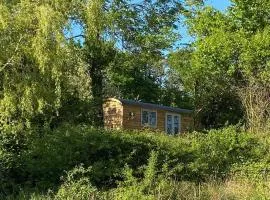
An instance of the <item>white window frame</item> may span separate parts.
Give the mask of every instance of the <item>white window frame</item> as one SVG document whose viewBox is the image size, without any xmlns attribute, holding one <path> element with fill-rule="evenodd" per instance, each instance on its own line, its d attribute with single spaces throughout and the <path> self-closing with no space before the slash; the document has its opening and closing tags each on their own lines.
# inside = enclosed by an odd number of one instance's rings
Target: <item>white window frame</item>
<svg viewBox="0 0 270 200">
<path fill-rule="evenodd" d="M 158 122 L 157 110 L 147 109 L 142 108 L 141 111 L 141 126 L 145 127 L 156 128 L 157 128 L 157 120 Z M 149 123 L 149 118 L 150 120 L 149 116 L 149 112 L 155 112 L 156 114 L 156 122 L 154 126 L 151 126 Z M 148 113 L 148 124 L 143 124 L 143 111 L 147 111 Z"/>
<path fill-rule="evenodd" d="M 165 130 L 166 134 L 170 134 L 167 132 L 167 121 L 168 115 L 171 115 L 172 117 L 173 122 L 172 120 L 173 132 L 173 134 L 171 135 L 175 135 L 174 130 L 174 116 L 178 116 L 179 118 L 178 117 L 179 121 L 179 129 L 178 133 L 175 134 L 177 134 L 181 133 L 181 124 L 182 126 L 181 121 L 181 115 L 176 113 L 171 113 L 167 112 L 166 114 L 165 121 Z"/>
</svg>

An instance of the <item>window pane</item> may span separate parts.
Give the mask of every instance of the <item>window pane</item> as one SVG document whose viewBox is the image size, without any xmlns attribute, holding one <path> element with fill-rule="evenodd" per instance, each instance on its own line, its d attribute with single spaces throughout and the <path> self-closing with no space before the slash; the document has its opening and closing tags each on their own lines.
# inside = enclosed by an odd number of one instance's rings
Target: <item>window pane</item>
<svg viewBox="0 0 270 200">
<path fill-rule="evenodd" d="M 148 112 L 146 111 L 142 111 L 142 124 L 144 125 L 148 124 Z"/>
<path fill-rule="evenodd" d="M 180 133 L 179 132 L 179 116 L 174 116 L 174 134 Z"/>
<path fill-rule="evenodd" d="M 179 116 L 174 116 L 174 124 L 179 124 Z"/>
<path fill-rule="evenodd" d="M 173 129 L 172 124 L 173 124 L 172 121 L 172 115 L 167 115 L 167 132 L 168 134 L 172 134 L 172 127 Z"/>
<path fill-rule="evenodd" d="M 156 112 L 151 112 L 150 115 L 150 126 L 156 126 L 156 120 L 157 122 L 156 117 Z"/>
<path fill-rule="evenodd" d="M 172 115 L 167 115 L 167 120 L 168 124 L 171 124 L 172 122 Z"/>
</svg>

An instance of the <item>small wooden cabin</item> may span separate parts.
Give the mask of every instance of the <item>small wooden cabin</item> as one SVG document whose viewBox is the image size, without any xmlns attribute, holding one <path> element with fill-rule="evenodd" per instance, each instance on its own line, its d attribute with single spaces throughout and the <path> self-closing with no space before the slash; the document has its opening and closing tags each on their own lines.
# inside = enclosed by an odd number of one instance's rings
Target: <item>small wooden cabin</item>
<svg viewBox="0 0 270 200">
<path fill-rule="evenodd" d="M 122 99 L 109 98 L 105 101 L 103 105 L 104 123 L 105 128 L 114 129 L 138 129 L 149 128 L 154 129 L 165 132 L 169 134 L 175 134 L 188 131 L 193 128 L 193 123 L 192 110 L 183 109 L 172 107 L 165 106 L 154 104 Z"/>
</svg>

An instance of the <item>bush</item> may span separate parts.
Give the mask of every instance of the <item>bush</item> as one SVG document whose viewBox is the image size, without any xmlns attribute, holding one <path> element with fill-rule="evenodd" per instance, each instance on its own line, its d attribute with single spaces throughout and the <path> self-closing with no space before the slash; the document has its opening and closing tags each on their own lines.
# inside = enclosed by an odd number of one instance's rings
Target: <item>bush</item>
<svg viewBox="0 0 270 200">
<path fill-rule="evenodd" d="M 86 169 L 81 166 L 80 167 L 76 167 L 72 170 L 68 172 L 67 173 L 66 177 L 63 184 L 61 185 L 54 198 L 55 199 L 71 200 L 75 199 L 82 200 L 86 200 L 97 199 L 98 197 L 97 189 L 91 185 L 91 183 L 87 175 L 91 170 L 90 168 Z"/>
<path fill-rule="evenodd" d="M 259 161 L 261 162 L 248 162 L 240 164 L 238 163 L 233 165 L 231 170 L 232 176 L 245 179 L 247 178 L 256 182 L 256 181 L 260 182 L 264 180 L 269 180 L 270 170 L 270 163 L 263 161 Z"/>
<path fill-rule="evenodd" d="M 141 180 L 145 175 L 145 167 L 149 162 L 148 158 L 152 151 L 156 152 L 155 171 L 156 177 L 166 176 L 166 179 L 173 180 L 162 184 L 172 186 L 175 181 L 193 182 L 198 183 L 212 179 L 225 179 L 230 177 L 233 167 L 246 163 L 259 162 L 265 159 L 265 155 L 269 148 L 268 143 L 263 142 L 258 138 L 252 134 L 243 132 L 234 127 L 230 127 L 220 130 L 212 130 L 205 134 L 201 133 L 194 133 L 173 137 L 168 136 L 158 133 L 131 131 L 107 131 L 100 129 L 96 129 L 86 126 L 78 126 L 64 125 L 56 129 L 45 132 L 39 132 L 27 135 L 27 140 L 21 140 L 24 145 L 20 146 L 18 153 L 14 153 L 4 146 L 5 140 L 1 141 L 0 157 L 1 161 L 1 172 L 11 172 L 17 175 L 15 177 L 10 173 L 2 174 L 5 178 L 5 183 L 12 183 L 9 190 L 4 189 L 5 194 L 19 189 L 15 189 L 11 187 L 34 188 L 44 193 L 50 188 L 53 191 L 58 191 L 58 187 L 61 183 L 60 177 L 65 176 L 65 171 L 69 171 L 82 164 L 86 169 L 91 166 L 91 172 L 87 176 L 87 180 L 62 185 L 63 191 L 69 191 L 69 187 L 76 189 L 88 185 L 85 190 L 90 192 L 94 188 L 105 191 L 118 186 L 117 183 L 124 180 L 122 173 L 124 167 L 128 165 L 132 172 L 132 176 L 137 180 Z M 17 144 L 13 140 L 11 144 Z"/>
<path fill-rule="evenodd" d="M 258 152 L 258 141 L 253 135 L 241 132 L 232 127 L 222 130 L 215 130 L 211 131 L 207 134 L 195 133 L 187 136 L 175 137 L 169 137 L 161 134 L 138 132 L 121 132 L 117 131 L 111 132 L 84 127 L 78 127 L 63 127 L 33 141 L 29 151 L 25 158 L 26 173 L 37 183 L 41 182 L 44 186 L 45 182 L 52 183 L 57 183 L 65 170 L 67 171 L 82 163 L 86 166 L 92 166 L 94 176 L 91 177 L 91 181 L 98 187 L 108 187 L 115 186 L 116 181 L 121 179 L 121 170 L 127 163 L 132 169 L 136 169 L 134 174 L 139 177 L 142 175 L 141 167 L 147 164 L 147 157 L 153 149 L 158 153 L 157 166 L 160 170 L 165 163 L 171 171 L 173 176 L 178 179 L 185 180 L 201 181 L 206 179 L 211 176 L 224 178 L 228 173 L 232 164 L 257 159 L 263 155 L 264 151 Z"/>
<path fill-rule="evenodd" d="M 232 165 L 235 163 L 242 163 L 246 161 L 250 161 L 254 160 L 261 159 L 265 153 L 265 149 L 261 147 L 258 140 L 254 135 L 237 130 L 235 127 L 230 127 L 220 130 L 211 130 L 205 135 L 200 134 L 193 140 L 194 150 L 194 154 L 195 156 L 194 161 L 189 164 L 189 166 L 192 172 L 189 172 L 191 175 L 193 171 L 195 176 L 194 178 L 201 177 L 201 179 L 206 179 L 212 176 L 214 178 L 225 178 L 228 174 Z"/>
<path fill-rule="evenodd" d="M 22 183 L 26 180 L 23 179 L 24 173 L 23 156 L 27 148 L 30 138 L 31 132 L 27 132 L 23 130 L 22 126 L 20 124 L 6 127 L 4 131 L 0 131 L 0 199 L 4 195 L 15 192 L 15 190 L 18 190 L 17 183 Z M 3 130 L 3 126 L 2 129 Z"/>
<path fill-rule="evenodd" d="M 118 187 L 109 191 L 108 193 L 109 199 L 120 200 L 135 200 L 139 199 L 143 200 L 168 199 L 175 197 L 174 190 L 174 186 L 173 182 L 170 178 L 167 170 L 161 172 L 163 173 L 158 173 L 157 166 L 158 152 L 152 151 L 148 160 L 148 163 L 144 170 L 143 176 L 142 178 L 138 178 L 133 175 L 133 170 L 126 165 L 123 172 L 124 180 L 119 182 Z"/>
</svg>

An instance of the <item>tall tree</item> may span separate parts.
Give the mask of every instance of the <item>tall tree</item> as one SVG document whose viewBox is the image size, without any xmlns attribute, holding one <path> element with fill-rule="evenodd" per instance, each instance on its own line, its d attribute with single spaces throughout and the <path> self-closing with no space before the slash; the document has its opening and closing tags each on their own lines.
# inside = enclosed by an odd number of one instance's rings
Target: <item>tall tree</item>
<svg viewBox="0 0 270 200">
<path fill-rule="evenodd" d="M 230 123 L 233 116 L 237 116 L 243 108 L 238 94 L 239 88 L 245 88 L 250 85 L 257 84 L 266 87 L 269 82 L 269 40 L 269 25 L 266 23 L 269 18 L 269 2 L 265 0 L 245 1 L 234 0 L 232 5 L 228 11 L 223 13 L 210 7 L 199 8 L 188 20 L 189 29 L 191 34 L 196 38 L 195 42 L 191 45 L 189 52 L 189 64 L 185 65 L 179 64 L 180 57 L 176 55 L 174 60 L 178 60 L 178 64 L 180 72 L 184 76 L 188 83 L 192 83 L 193 89 L 196 93 L 197 109 L 199 110 L 210 102 L 220 102 L 211 105 L 211 109 L 215 107 L 214 105 L 221 105 L 217 107 L 220 111 L 220 106 L 228 112 L 234 111 L 233 114 L 224 119 Z M 188 68 L 188 75 L 183 71 Z M 181 50 L 177 55 L 182 55 Z M 266 113 L 262 109 L 261 113 Z M 234 123 L 242 118 L 238 118 Z M 211 119 L 212 123 L 215 120 Z"/>
<path fill-rule="evenodd" d="M 108 79 L 111 72 L 118 73 L 120 68 L 128 68 L 132 71 L 126 78 L 133 78 L 133 82 L 129 83 L 122 88 L 120 92 L 129 91 L 141 99 L 147 99 L 153 87 L 158 88 L 156 80 L 159 78 L 154 69 L 164 57 L 164 53 L 173 46 L 179 35 L 175 32 L 181 12 L 185 12 L 186 8 L 183 2 L 172 0 L 144 1 L 114 0 L 74 0 L 70 1 L 60 0 L 46 0 L 34 1 L 28 0 L 5 1 L 0 2 L 0 34 L 4 37 L 0 37 L 0 117 L 2 125 L 19 124 L 30 127 L 32 123 L 43 124 L 48 124 L 55 118 L 59 118 L 59 109 L 62 113 L 62 104 L 67 104 L 68 100 L 76 96 L 85 98 L 86 90 L 90 84 L 91 91 L 88 96 L 92 96 L 93 102 L 93 123 L 97 126 L 102 126 L 102 103 L 104 96 L 104 84 L 112 85 L 112 79 Z M 74 25 L 80 25 L 81 35 L 70 35 L 74 30 Z M 159 89 L 155 92 L 149 100 L 150 102 L 159 95 Z M 86 70 L 90 78 L 86 80 L 85 75 Z"/>
<path fill-rule="evenodd" d="M 133 82 L 129 82 L 122 91 L 126 90 L 133 94 L 137 93 L 138 98 L 145 98 L 146 95 L 140 96 L 142 87 L 140 88 L 138 84 L 152 84 L 155 88 L 155 83 L 151 80 L 152 76 L 151 71 L 155 64 L 164 58 L 164 52 L 170 48 L 177 39 L 178 35 L 175 31 L 177 27 L 176 23 L 182 13 L 185 9 L 182 3 L 174 0 L 150 1 L 140 1 L 136 2 L 132 1 L 100 0 L 95 0 L 91 1 L 87 1 L 80 10 L 82 11 L 77 20 L 83 28 L 83 32 L 82 36 L 84 41 L 83 46 L 85 58 L 89 68 L 89 73 L 92 85 L 92 91 L 94 106 L 94 123 L 98 126 L 102 125 L 102 103 L 104 96 L 104 83 L 109 84 L 114 81 L 108 78 L 115 77 L 110 74 L 105 74 L 107 71 L 115 74 L 129 71 L 121 68 L 133 69 L 129 77 L 125 73 L 126 80 L 133 80 Z M 125 60 L 121 63 L 116 59 Z"/>
<path fill-rule="evenodd" d="M 19 125 L 23 127 L 30 127 L 33 123 L 40 122 L 41 125 L 51 121 L 53 117 L 58 115 L 58 110 L 61 106 L 61 101 L 68 92 L 72 93 L 77 88 L 76 84 L 72 83 L 73 78 L 78 81 L 82 79 L 79 71 L 83 71 L 83 65 L 77 65 L 77 68 L 72 70 L 73 66 L 78 63 L 74 49 L 69 48 L 64 30 L 69 27 L 69 17 L 73 11 L 73 5 L 69 2 L 63 0 L 41 1 L 22 0 L 20 1 L 1 1 L 0 6 L 0 32 L 1 36 L 0 41 L 0 116 L 1 130 L 5 129 L 11 125 Z M 79 70 L 80 66 L 82 70 Z"/>
</svg>

